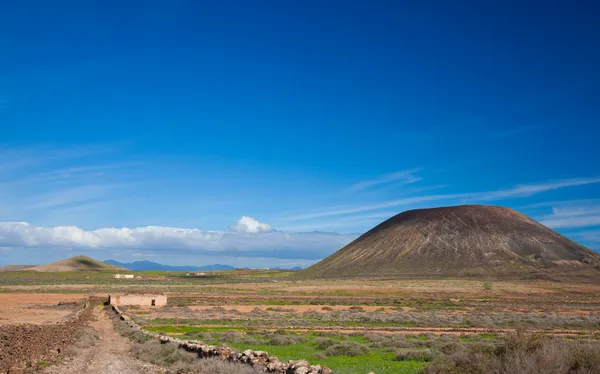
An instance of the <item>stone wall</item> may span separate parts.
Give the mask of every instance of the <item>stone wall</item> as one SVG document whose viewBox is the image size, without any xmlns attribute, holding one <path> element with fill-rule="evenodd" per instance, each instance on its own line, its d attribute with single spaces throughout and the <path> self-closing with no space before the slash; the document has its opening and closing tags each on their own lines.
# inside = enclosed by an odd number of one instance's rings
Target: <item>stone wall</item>
<svg viewBox="0 0 600 374">
<path fill-rule="evenodd" d="M 0 325 L 0 373 L 6 373 L 21 372 L 21 369 L 32 366 L 40 360 L 53 358 L 64 349 L 74 343 L 78 332 L 85 327 L 91 317 L 91 304 L 89 300 L 83 304 L 81 309 L 68 319 L 54 323 L 41 325 L 29 324 Z"/>
<path fill-rule="evenodd" d="M 159 340 L 162 343 L 173 343 L 178 345 L 182 349 L 194 353 L 200 358 L 217 357 L 227 361 L 244 363 L 260 369 L 266 373 L 285 374 L 334 374 L 331 369 L 317 365 L 310 365 L 308 361 L 302 360 L 283 362 L 274 356 L 270 356 L 267 352 L 248 350 L 239 353 L 225 345 L 214 346 L 205 344 L 197 341 L 187 341 L 144 330 L 130 318 L 121 312 L 117 306 L 113 305 L 112 310 L 119 315 L 121 320 L 125 321 L 132 328 Z"/>
</svg>

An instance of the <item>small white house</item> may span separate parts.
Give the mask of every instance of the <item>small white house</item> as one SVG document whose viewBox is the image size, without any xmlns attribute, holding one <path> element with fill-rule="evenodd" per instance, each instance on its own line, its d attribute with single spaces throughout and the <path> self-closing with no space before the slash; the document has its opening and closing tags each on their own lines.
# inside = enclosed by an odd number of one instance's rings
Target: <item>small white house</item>
<svg viewBox="0 0 600 374">
<path fill-rule="evenodd" d="M 115 274 L 113 277 L 113 278 L 118 279 L 134 279 L 134 275 L 132 274 Z"/>
</svg>

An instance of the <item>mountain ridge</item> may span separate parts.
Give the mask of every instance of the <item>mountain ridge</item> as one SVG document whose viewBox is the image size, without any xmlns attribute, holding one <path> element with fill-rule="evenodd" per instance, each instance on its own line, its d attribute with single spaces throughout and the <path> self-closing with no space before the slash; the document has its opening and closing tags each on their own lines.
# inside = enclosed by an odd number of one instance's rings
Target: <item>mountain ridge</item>
<svg viewBox="0 0 600 374">
<path fill-rule="evenodd" d="M 23 270 L 42 272 L 62 272 L 85 271 L 122 271 L 126 269 L 96 260 L 87 256 L 75 256 L 73 257 L 57 261 L 47 264 L 25 269 Z"/>
<path fill-rule="evenodd" d="M 122 267 L 129 270 L 134 271 L 154 270 L 157 271 L 179 271 L 183 272 L 206 271 L 229 270 L 233 270 L 236 268 L 229 265 L 215 264 L 200 266 L 188 266 L 184 265 L 182 266 L 164 265 L 156 262 L 148 261 L 136 261 L 129 263 L 122 263 L 115 260 L 107 260 L 103 262 L 110 265 Z"/>
<path fill-rule="evenodd" d="M 509 208 L 480 205 L 463 205 L 457 206 L 405 211 L 381 223 L 335 253 L 301 272 L 300 276 L 317 278 L 385 276 L 390 277 L 402 277 L 436 275 L 500 275 L 504 274 L 523 275 L 548 272 L 549 270 L 586 268 L 590 265 L 600 265 L 600 255 L 580 245 L 524 215 Z"/>
</svg>

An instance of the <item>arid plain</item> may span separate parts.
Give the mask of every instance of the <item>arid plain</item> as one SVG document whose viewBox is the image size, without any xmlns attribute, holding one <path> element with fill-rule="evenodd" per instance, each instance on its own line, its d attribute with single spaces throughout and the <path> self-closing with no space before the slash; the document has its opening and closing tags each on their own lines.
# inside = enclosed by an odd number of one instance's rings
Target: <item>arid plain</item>
<svg viewBox="0 0 600 374">
<path fill-rule="evenodd" d="M 138 292 L 165 293 L 169 298 L 165 307 L 121 306 L 122 311 L 145 330 L 183 339 L 200 341 L 214 345 L 225 344 L 241 352 L 247 349 L 267 352 L 283 361 L 302 359 L 331 369 L 336 373 L 416 373 L 444 365 L 461 365 L 461 355 L 488 354 L 514 340 L 553 342 L 594 350 L 596 359 L 600 340 L 600 285 L 592 281 L 469 279 L 397 279 L 307 280 L 297 279 L 296 272 L 286 271 L 242 270 L 210 272 L 200 276 L 188 273 L 134 272 L 136 279 L 113 279 L 114 271 L 80 271 L 58 273 L 25 271 L 5 272 L 0 276 L 0 324 L 7 326 L 17 324 L 50 324 L 70 317 L 80 309 L 79 303 L 91 297 L 94 303 L 90 323 L 102 331 L 97 322 L 111 313 L 98 304 L 110 295 Z M 68 364 L 79 356 L 102 350 L 85 345 L 67 358 L 58 353 L 48 356 L 27 358 L 30 372 L 66 372 Z M 143 343 L 118 336 L 126 341 L 115 355 L 142 362 L 132 372 L 149 365 L 147 370 L 183 372 L 165 361 L 146 362 L 142 354 L 132 348 Z M 229 368 L 205 369 L 200 370 L 238 370 Z"/>
</svg>

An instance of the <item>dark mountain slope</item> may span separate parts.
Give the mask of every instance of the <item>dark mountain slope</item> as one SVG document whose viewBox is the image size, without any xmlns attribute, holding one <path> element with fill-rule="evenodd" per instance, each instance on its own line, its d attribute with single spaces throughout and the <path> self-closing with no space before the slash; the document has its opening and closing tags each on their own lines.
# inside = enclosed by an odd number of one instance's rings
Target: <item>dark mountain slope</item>
<svg viewBox="0 0 600 374">
<path fill-rule="evenodd" d="M 371 276 L 402 277 L 436 275 L 459 275 L 520 274 L 545 272 L 550 269 L 580 268 L 598 264 L 600 255 L 578 244 L 522 214 L 504 207 L 475 205 L 459 206 L 413 210 L 400 213 L 375 227 L 329 257 L 301 272 L 302 277 L 359 277 Z"/>
</svg>

